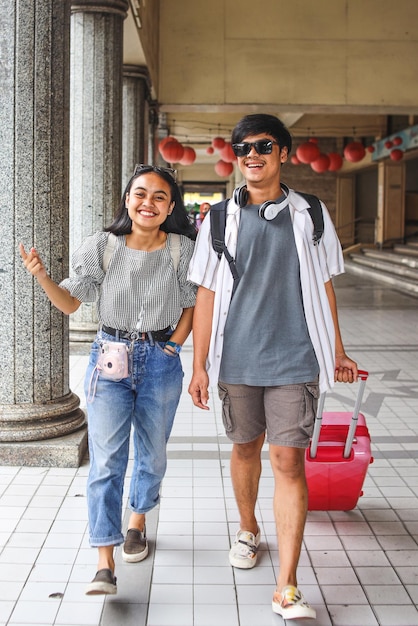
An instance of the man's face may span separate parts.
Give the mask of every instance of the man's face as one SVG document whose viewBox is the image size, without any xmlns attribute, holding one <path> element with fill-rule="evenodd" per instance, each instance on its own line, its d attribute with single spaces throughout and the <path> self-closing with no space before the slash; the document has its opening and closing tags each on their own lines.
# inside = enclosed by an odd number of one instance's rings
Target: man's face
<svg viewBox="0 0 418 626">
<path fill-rule="evenodd" d="M 259 154 L 255 146 L 251 146 L 249 153 L 246 156 L 238 157 L 238 166 L 241 172 L 248 183 L 256 185 L 261 184 L 269 184 L 270 181 L 278 181 L 280 177 L 281 164 L 287 160 L 287 147 L 281 149 L 273 137 L 265 133 L 257 135 L 250 135 L 245 137 L 242 142 L 253 143 L 262 140 L 270 141 L 274 142 L 270 154 Z"/>
</svg>

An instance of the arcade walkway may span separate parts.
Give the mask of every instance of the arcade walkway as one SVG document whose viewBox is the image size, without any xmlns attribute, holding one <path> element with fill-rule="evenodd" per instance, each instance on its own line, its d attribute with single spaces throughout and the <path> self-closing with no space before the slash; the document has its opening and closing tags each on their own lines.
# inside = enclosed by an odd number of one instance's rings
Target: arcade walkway
<svg viewBox="0 0 418 626">
<path fill-rule="evenodd" d="M 118 595 L 113 597 L 85 597 L 84 586 L 95 574 L 96 552 L 88 547 L 85 488 L 88 460 L 78 469 L 0 467 L 0 626 L 281 626 L 284 622 L 271 611 L 271 597 L 275 586 L 276 542 L 271 506 L 272 480 L 266 449 L 258 503 L 258 519 L 263 533 L 258 567 L 249 571 L 234 570 L 228 564 L 228 548 L 237 528 L 237 515 L 231 486 L 228 461 L 231 447 L 222 430 L 219 402 L 214 392 L 208 413 L 194 409 L 186 391 L 191 371 L 191 344 L 184 347 L 185 389 L 169 445 L 169 464 L 160 507 L 146 518 L 151 550 L 149 558 L 138 564 L 124 564 L 117 550 Z M 374 463 L 370 466 L 363 495 L 353 512 L 309 512 L 299 573 L 299 585 L 318 613 L 311 626 L 418 626 L 418 300 L 355 276 L 345 275 L 336 281 L 341 326 L 347 351 L 370 373 L 362 408 L 372 435 Z M 354 403 L 355 387 L 340 385 L 327 397 L 326 410 L 350 410 Z M 78 346 L 71 355 L 71 388 L 82 397 L 82 381 L 86 363 L 86 348 Z"/>
</svg>

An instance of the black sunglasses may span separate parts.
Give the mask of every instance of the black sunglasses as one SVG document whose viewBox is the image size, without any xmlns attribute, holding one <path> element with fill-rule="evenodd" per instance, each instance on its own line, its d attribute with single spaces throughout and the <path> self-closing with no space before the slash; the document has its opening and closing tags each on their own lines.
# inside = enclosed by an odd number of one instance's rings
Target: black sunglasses
<svg viewBox="0 0 418 626">
<path fill-rule="evenodd" d="M 154 172 L 158 174 L 165 173 L 171 176 L 176 183 L 177 175 L 177 170 L 170 168 L 161 167 L 147 164 L 136 164 L 134 171 L 132 176 L 135 176 L 141 173 L 150 172 Z"/>
<path fill-rule="evenodd" d="M 271 140 L 259 140 L 252 143 L 248 142 L 233 143 L 232 147 L 234 154 L 238 157 L 242 157 L 248 155 L 250 152 L 252 147 L 254 147 L 257 153 L 261 155 L 271 154 L 273 149 L 273 145 L 279 145 L 278 142 Z"/>
</svg>

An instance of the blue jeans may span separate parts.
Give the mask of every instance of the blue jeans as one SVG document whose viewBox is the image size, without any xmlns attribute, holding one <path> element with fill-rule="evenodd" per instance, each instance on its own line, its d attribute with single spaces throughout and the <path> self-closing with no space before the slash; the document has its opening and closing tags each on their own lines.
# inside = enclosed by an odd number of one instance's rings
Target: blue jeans
<svg viewBox="0 0 418 626">
<path fill-rule="evenodd" d="M 138 341 L 129 355 L 129 376 L 119 381 L 113 381 L 98 376 L 93 399 L 87 403 L 90 468 L 87 487 L 90 541 L 91 546 L 120 545 L 124 540 L 121 530 L 123 486 L 129 455 L 130 433 L 133 425 L 134 463 L 130 487 L 129 503 L 131 510 L 137 513 L 146 513 L 158 504 L 160 487 L 167 465 L 166 444 L 170 435 L 182 389 L 183 371 L 179 356 L 166 354 L 163 350 L 164 343 Z M 98 374 L 94 371 L 100 352 L 100 346 L 97 339 L 92 346 L 85 378 L 85 394 L 89 397 L 90 380 Z M 100 337 L 108 342 L 115 339 L 101 332 Z"/>
</svg>

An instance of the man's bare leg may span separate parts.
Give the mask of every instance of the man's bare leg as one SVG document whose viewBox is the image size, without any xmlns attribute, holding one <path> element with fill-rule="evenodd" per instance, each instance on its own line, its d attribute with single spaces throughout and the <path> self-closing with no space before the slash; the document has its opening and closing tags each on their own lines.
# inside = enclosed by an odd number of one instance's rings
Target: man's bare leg
<svg viewBox="0 0 418 626">
<path fill-rule="evenodd" d="M 304 466 L 305 449 L 292 448 L 270 445 L 270 458 L 275 482 L 274 503 L 274 511 L 279 550 L 279 556 L 280 562 L 277 588 L 279 592 L 287 585 L 297 586 L 297 569 L 300 556 L 306 519 L 308 497 Z"/>
<path fill-rule="evenodd" d="M 256 535 L 258 531 L 258 527 L 257 520 L 255 516 L 255 508 L 258 492 L 258 488 L 261 472 L 261 451 L 265 437 L 264 432 L 260 437 L 252 442 L 243 444 L 234 444 L 231 457 L 231 477 L 236 501 L 240 517 L 240 528 Z"/>
<path fill-rule="evenodd" d="M 256 565 L 260 535 L 255 512 L 255 508 L 258 492 L 258 486 L 261 473 L 261 451 L 264 441 L 264 433 L 253 442 L 242 444 L 234 444 L 231 459 L 231 476 L 236 500 L 240 516 L 240 528 L 237 533 L 229 553 L 229 561 L 232 566 L 241 569 L 250 569 Z"/>
</svg>

